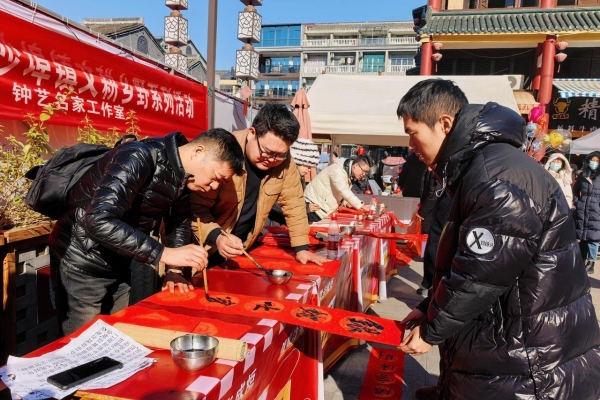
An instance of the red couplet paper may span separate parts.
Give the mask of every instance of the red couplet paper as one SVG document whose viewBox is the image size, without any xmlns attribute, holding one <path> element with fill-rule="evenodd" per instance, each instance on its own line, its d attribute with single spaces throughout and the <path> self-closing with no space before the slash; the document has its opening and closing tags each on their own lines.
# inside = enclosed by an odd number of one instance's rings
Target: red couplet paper
<svg viewBox="0 0 600 400">
<path fill-rule="evenodd" d="M 270 270 L 277 269 L 287 270 L 300 275 L 313 275 L 334 278 L 340 267 L 340 260 L 331 260 L 326 262 L 321 266 L 310 263 L 304 264 L 297 262 L 291 249 L 283 249 L 272 246 L 262 246 L 250 252 L 254 259 L 265 268 Z M 220 265 L 227 268 L 234 268 L 238 267 L 244 269 L 255 270 L 260 273 L 253 263 L 243 256 L 239 256 Z"/>
<path fill-rule="evenodd" d="M 396 349 L 392 349 L 373 347 L 371 351 L 363 384 L 359 398 L 359 400 L 368 400 L 386 398 L 398 399 L 402 398 L 402 392 L 404 365 L 404 353 Z"/>
<path fill-rule="evenodd" d="M 216 319 L 208 318 L 204 316 L 200 317 L 175 313 L 163 310 L 159 307 L 147 307 L 135 305 L 127 308 L 113 315 L 102 318 L 108 323 L 122 322 L 140 326 L 144 326 L 191 333 L 195 333 L 228 338 L 237 339 L 250 331 L 251 327 L 247 325 L 221 321 Z M 148 302 L 139 303 L 148 305 Z"/>
<path fill-rule="evenodd" d="M 210 292 L 210 300 L 205 298 L 203 290 L 198 289 L 187 293 L 172 293 L 164 291 L 151 297 L 146 301 L 161 305 L 169 306 L 176 302 L 179 307 L 207 310 L 222 313 L 251 317 L 272 319 L 281 322 L 353 338 L 394 346 L 399 346 L 403 336 L 404 326 L 396 321 L 349 311 L 324 307 L 301 304 L 293 301 L 283 300 L 275 300 L 236 294 Z"/>
</svg>

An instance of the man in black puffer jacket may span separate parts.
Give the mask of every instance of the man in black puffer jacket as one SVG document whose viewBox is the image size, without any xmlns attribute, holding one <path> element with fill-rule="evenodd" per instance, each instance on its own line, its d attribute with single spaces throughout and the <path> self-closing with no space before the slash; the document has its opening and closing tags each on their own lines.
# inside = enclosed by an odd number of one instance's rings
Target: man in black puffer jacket
<svg viewBox="0 0 600 400">
<path fill-rule="evenodd" d="M 53 254 L 60 258 L 57 298 L 59 318 L 64 335 L 68 335 L 99 314 L 113 313 L 127 306 L 130 286 L 130 265 L 133 260 L 143 264 L 156 265 L 159 261 L 169 265 L 165 279 L 166 285 L 173 292 L 175 284 L 181 292 L 189 289 L 188 283 L 182 276 L 181 267 L 193 267 L 201 270 L 207 266 L 207 252 L 202 247 L 191 244 L 191 215 L 189 203 L 189 191 L 205 192 L 213 190 L 236 174 L 242 174 L 243 154 L 240 146 L 232 134 L 222 129 L 211 129 L 190 142 L 180 133 L 173 133 L 163 138 L 129 142 L 119 145 L 107 153 L 87 171 L 69 193 L 68 202 L 72 207 L 57 220 L 49 241 Z M 167 236 L 163 245 L 149 235 L 157 231 L 164 218 Z M 88 198 L 86 205 L 75 205 Z"/>
<path fill-rule="evenodd" d="M 463 106 L 457 114 L 445 111 L 465 95 L 451 81 L 432 79 L 419 82 L 401 99 L 398 111 L 410 140 L 409 145 L 435 173 L 452 199 L 451 211 L 439 243 L 433 284 L 426 315 L 416 309 L 404 320 L 412 328 L 400 348 L 411 355 L 423 354 L 436 344 L 440 345 L 441 363 L 437 399 L 468 399 L 518 399 L 597 400 L 600 396 L 600 331 L 590 292 L 590 285 L 576 239 L 575 224 L 562 190 L 544 168 L 520 150 L 525 138 L 523 119 L 516 113 L 495 103 Z"/>
</svg>

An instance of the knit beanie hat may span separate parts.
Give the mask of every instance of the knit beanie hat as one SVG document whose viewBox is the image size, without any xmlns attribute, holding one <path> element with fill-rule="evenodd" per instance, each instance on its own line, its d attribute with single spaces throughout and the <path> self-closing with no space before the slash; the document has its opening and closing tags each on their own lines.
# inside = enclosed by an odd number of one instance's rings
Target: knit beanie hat
<svg viewBox="0 0 600 400">
<path fill-rule="evenodd" d="M 292 145 L 290 150 L 291 154 L 295 161 L 297 165 L 305 165 L 311 167 L 317 167 L 319 163 L 320 157 L 317 144 L 309 140 L 305 139 L 297 139 Z"/>
</svg>

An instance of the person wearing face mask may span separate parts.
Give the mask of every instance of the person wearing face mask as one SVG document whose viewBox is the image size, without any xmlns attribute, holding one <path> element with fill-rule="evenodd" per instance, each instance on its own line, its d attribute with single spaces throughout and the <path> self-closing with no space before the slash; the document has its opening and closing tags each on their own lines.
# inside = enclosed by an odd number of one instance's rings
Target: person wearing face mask
<svg viewBox="0 0 600 400">
<path fill-rule="evenodd" d="M 555 153 L 550 155 L 544 167 L 556 180 L 561 188 L 570 207 L 573 207 L 572 173 L 568 161 L 565 156 L 559 153 Z"/>
<path fill-rule="evenodd" d="M 585 263 L 588 274 L 593 274 L 598 251 L 598 243 L 600 240 L 600 179 L 599 174 L 600 152 L 596 151 L 588 154 L 584 162 L 582 171 L 573 187 L 574 201 L 576 209 L 575 218 L 577 233 L 577 237 L 579 241 L 581 253 Z"/>
</svg>

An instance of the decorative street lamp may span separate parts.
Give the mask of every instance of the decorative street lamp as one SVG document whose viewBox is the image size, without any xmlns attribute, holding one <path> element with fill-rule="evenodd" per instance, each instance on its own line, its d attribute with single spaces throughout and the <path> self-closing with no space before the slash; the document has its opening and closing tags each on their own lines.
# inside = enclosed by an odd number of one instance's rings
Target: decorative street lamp
<svg viewBox="0 0 600 400">
<path fill-rule="evenodd" d="M 254 80 L 258 78 L 259 70 L 259 53 L 255 50 L 251 44 L 248 43 L 243 46 L 242 50 L 238 50 L 236 54 L 236 63 L 235 74 L 237 78 L 243 78 L 247 80 Z"/>
<path fill-rule="evenodd" d="M 188 0 L 166 0 L 165 2 L 166 6 L 173 10 L 187 10 L 188 8 Z"/>
<path fill-rule="evenodd" d="M 178 10 L 173 10 L 169 16 L 165 17 L 165 42 L 174 46 L 182 46 L 187 44 L 188 40 L 188 22 L 182 15 Z"/>
<path fill-rule="evenodd" d="M 187 56 L 185 56 L 180 48 L 172 46 L 169 50 L 169 53 L 165 54 L 165 63 L 174 68 L 182 72 L 187 73 L 188 67 L 187 60 Z"/>
<path fill-rule="evenodd" d="M 262 17 L 257 13 L 255 8 L 251 5 L 249 5 L 243 10 L 245 11 L 239 13 L 238 28 L 238 39 L 243 42 L 250 43 L 256 43 L 260 42 L 261 36 Z"/>
<path fill-rule="evenodd" d="M 235 72 L 236 78 L 245 80 L 248 87 L 251 81 L 257 79 L 259 74 L 259 55 L 250 43 L 259 43 L 261 39 L 262 17 L 256 11 L 255 6 L 262 6 L 262 0 L 240 0 L 246 7 L 243 12 L 239 12 L 238 27 L 238 39 L 245 43 L 242 49 L 236 52 L 236 63 Z M 244 93 L 248 93 L 247 89 Z"/>
</svg>

